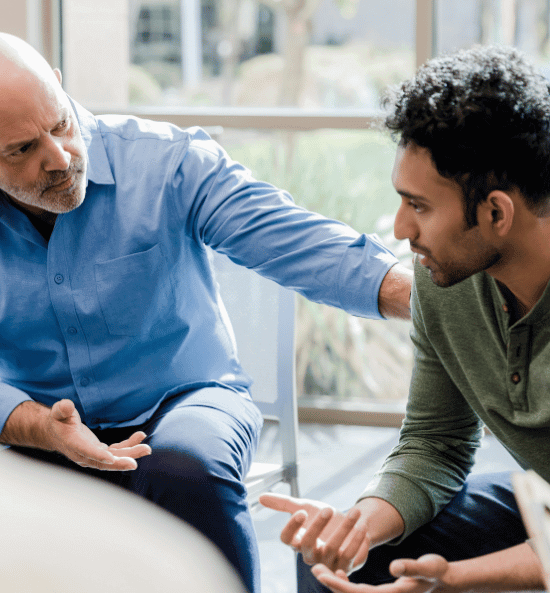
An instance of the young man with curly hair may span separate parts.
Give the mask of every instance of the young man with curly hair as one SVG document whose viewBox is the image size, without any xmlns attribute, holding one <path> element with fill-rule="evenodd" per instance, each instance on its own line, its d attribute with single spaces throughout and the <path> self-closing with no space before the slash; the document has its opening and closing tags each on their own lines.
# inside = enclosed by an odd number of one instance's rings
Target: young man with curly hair
<svg viewBox="0 0 550 593">
<path fill-rule="evenodd" d="M 550 96 L 548 83 L 514 48 L 480 47 L 430 61 L 386 99 L 388 128 L 400 138 L 391 180 L 402 201 L 395 220 L 395 237 L 408 240 L 416 256 L 412 306 L 415 360 L 406 415 L 398 443 L 356 504 L 346 515 L 318 502 L 265 496 L 262 501 L 266 506 L 293 513 L 280 538 L 300 552 L 299 591 L 331 591 L 347 593 L 422 593 L 429 591 L 505 590 L 543 588 L 540 566 L 528 540 L 515 502 L 509 474 L 477 474 L 468 478 L 485 424 L 524 468 L 531 468 L 550 481 Z"/>
</svg>

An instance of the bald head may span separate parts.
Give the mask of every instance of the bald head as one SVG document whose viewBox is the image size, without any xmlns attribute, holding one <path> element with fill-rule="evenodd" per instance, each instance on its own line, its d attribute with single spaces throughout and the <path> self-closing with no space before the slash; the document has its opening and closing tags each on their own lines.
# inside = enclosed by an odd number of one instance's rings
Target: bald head
<svg viewBox="0 0 550 593">
<path fill-rule="evenodd" d="M 85 194 L 86 151 L 80 132 L 77 118 L 70 101 L 60 85 L 61 75 L 58 69 L 54 71 L 43 57 L 25 41 L 5 33 L 0 33 L 0 190 L 16 204 L 36 214 L 67 212 L 81 205 Z"/>
<path fill-rule="evenodd" d="M 44 82 L 48 82 L 51 84 L 59 84 L 58 79 L 48 62 L 30 45 L 18 37 L 5 33 L 0 32 L 0 89 L 12 83 L 14 78 L 22 76 L 32 76 Z"/>
</svg>

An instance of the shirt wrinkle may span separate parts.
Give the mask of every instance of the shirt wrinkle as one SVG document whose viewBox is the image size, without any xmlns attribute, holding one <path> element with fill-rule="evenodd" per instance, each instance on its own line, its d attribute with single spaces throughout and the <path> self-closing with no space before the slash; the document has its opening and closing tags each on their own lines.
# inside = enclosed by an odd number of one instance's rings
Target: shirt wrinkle
<svg viewBox="0 0 550 593">
<path fill-rule="evenodd" d="M 61 398 L 71 399 L 89 428 L 139 425 L 147 421 L 165 398 L 204 384 L 222 385 L 249 397 L 252 381 L 240 363 L 227 317 L 221 314 L 217 287 L 202 236 L 236 261 L 318 302 L 346 308 L 352 314 L 378 318 L 377 297 L 381 280 L 396 260 L 377 238 L 361 236 L 359 248 L 354 230 L 293 205 L 285 192 L 254 179 L 199 127 L 185 131 L 168 124 L 115 116 L 95 117 L 72 100 L 88 153 L 88 183 L 83 204 L 74 210 L 59 216 L 46 249 L 37 249 L 33 242 L 44 241 L 25 215 L 0 199 L 2 246 L 0 253 L 0 368 L 0 430 L 15 407 L 30 399 L 50 406 Z M 148 131 L 142 139 L 139 129 Z"/>
</svg>

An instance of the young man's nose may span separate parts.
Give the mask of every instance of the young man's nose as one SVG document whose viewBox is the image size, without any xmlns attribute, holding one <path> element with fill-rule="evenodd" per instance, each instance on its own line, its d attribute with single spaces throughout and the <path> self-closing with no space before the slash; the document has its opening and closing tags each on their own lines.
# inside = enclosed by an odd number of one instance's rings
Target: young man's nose
<svg viewBox="0 0 550 593">
<path fill-rule="evenodd" d="M 406 208 L 405 205 L 401 205 L 397 212 L 394 223 L 394 235 L 397 240 L 401 240 L 412 239 L 416 236 L 416 232 L 414 222 L 411 217 Z"/>
</svg>

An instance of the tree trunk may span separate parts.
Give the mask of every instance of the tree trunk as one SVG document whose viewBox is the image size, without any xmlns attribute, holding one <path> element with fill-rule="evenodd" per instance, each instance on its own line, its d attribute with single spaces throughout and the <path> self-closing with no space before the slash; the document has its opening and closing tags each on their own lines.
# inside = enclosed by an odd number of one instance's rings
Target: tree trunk
<svg viewBox="0 0 550 593">
<path fill-rule="evenodd" d="M 303 11 L 305 2 L 297 2 L 285 7 L 285 15 L 287 23 L 287 32 L 284 50 L 284 62 L 278 104 L 282 106 L 295 106 L 299 105 L 300 94 L 303 89 L 305 52 L 308 44 L 311 24 L 309 16 L 304 17 Z"/>
</svg>

